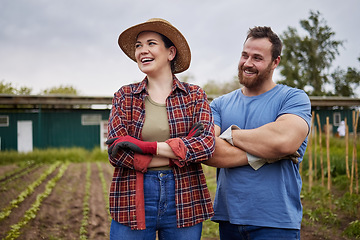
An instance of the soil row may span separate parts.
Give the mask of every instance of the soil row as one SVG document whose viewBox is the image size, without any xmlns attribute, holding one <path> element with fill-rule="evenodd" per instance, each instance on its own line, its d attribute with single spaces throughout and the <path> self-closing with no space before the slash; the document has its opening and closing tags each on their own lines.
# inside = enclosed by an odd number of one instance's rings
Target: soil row
<svg viewBox="0 0 360 240">
<path fill-rule="evenodd" d="M 70 164 L 63 176 L 57 183 L 48 197 L 44 199 L 36 215 L 36 217 L 20 230 L 21 234 L 18 239 L 79 239 L 80 233 L 81 222 L 83 218 L 83 206 L 85 191 L 87 163 L 70 163 Z M 101 170 L 108 187 L 111 180 L 111 166 L 105 162 L 101 162 L 99 167 L 97 163 L 91 163 L 90 188 L 88 225 L 87 227 L 88 239 L 109 239 L 110 220 L 106 205 L 105 195 L 99 174 L 99 170 Z M 11 203 L 9 202 L 17 197 L 26 187 L 38 178 L 48 167 L 48 165 L 42 165 L 30 172 L 8 183 L 4 189 L 0 189 L 1 196 L 0 201 L 0 211 Z M 0 239 L 3 239 L 9 231 L 11 225 L 15 224 L 21 220 L 27 210 L 31 207 L 37 196 L 43 192 L 48 181 L 57 174 L 59 168 L 50 174 L 39 186 L 35 188 L 35 191 L 31 194 L 16 208 L 14 208 L 9 216 L 0 222 Z M 7 170 L 12 172 L 14 168 L 0 167 L 0 171 L 5 174 Z"/>
</svg>

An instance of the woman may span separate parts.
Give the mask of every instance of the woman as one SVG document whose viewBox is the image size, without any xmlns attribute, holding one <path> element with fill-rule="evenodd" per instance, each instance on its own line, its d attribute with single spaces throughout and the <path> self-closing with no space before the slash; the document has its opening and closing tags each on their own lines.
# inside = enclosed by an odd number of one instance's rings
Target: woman
<svg viewBox="0 0 360 240">
<path fill-rule="evenodd" d="M 200 162 L 210 159 L 214 150 L 214 128 L 212 116 L 206 94 L 200 87 L 179 81 L 174 74 L 185 71 L 190 66 L 191 52 L 186 40 L 180 32 L 168 22 L 162 19 L 151 19 L 146 22 L 131 27 L 120 34 L 118 44 L 125 54 L 137 63 L 139 68 L 146 76 L 142 82 L 123 86 L 114 95 L 112 108 L 109 119 L 109 133 L 107 143 L 109 147 L 109 161 L 115 168 L 110 191 L 110 211 L 113 218 L 110 233 L 110 239 L 155 239 L 157 231 L 160 239 L 201 239 L 202 222 L 214 215 L 210 196 Z"/>
</svg>

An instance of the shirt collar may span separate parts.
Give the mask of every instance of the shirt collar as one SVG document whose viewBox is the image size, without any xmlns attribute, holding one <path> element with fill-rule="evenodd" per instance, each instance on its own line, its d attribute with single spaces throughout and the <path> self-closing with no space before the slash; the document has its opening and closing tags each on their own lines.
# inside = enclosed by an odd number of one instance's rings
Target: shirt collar
<svg viewBox="0 0 360 240">
<path fill-rule="evenodd" d="M 183 83 L 179 81 L 175 75 L 173 75 L 173 83 L 172 92 L 174 92 L 177 88 L 185 92 L 186 92 L 186 89 Z M 148 85 L 148 80 L 146 76 L 143 81 L 139 84 L 137 88 L 135 89 L 134 94 L 139 94 L 144 91 L 144 92 L 148 92 L 146 90 L 147 83 Z"/>
</svg>

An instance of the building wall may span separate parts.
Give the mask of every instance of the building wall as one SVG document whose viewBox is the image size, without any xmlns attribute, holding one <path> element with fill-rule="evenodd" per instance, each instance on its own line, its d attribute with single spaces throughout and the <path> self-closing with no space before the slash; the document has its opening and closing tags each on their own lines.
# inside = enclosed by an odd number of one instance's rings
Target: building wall
<svg viewBox="0 0 360 240">
<path fill-rule="evenodd" d="M 82 147 L 87 149 L 91 149 L 95 147 L 100 147 L 100 120 L 108 120 L 110 110 L 72 109 L 65 110 L 47 109 L 30 109 L 28 110 L 3 110 L 0 112 L 0 116 L 8 116 L 9 126 L 0 126 L 1 150 L 17 150 L 18 133 L 17 122 L 26 120 L 32 122 L 33 144 L 33 148 L 40 148 L 38 149 L 57 147 Z"/>
<path fill-rule="evenodd" d="M 349 128 L 349 133 L 353 132 L 353 127 L 352 114 L 353 110 L 351 109 L 327 109 L 321 108 L 323 109 L 313 109 L 314 114 L 315 112 L 314 120 L 314 124 L 318 129 L 318 124 L 316 116 L 318 113 L 319 117 L 322 131 L 324 132 L 326 128 L 326 118 L 329 117 L 329 121 L 330 129 L 331 133 L 335 135 L 340 122 L 345 120 L 345 118 L 347 119 L 347 123 Z"/>
</svg>

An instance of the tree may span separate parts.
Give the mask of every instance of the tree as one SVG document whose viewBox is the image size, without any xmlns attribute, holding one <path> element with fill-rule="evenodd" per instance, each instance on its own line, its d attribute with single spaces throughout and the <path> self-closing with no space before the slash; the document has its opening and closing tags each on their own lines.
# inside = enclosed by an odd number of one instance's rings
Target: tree
<svg viewBox="0 0 360 240">
<path fill-rule="evenodd" d="M 329 70 L 333 61 L 339 53 L 338 48 L 343 45 L 343 41 L 333 40 L 335 34 L 330 27 L 326 25 L 326 21 L 320 17 L 320 11 L 315 12 L 310 11 L 310 16 L 308 20 L 301 20 L 300 23 L 301 27 L 307 32 L 307 36 L 301 37 L 299 36 L 296 29 L 290 27 L 280 37 L 282 38 L 284 46 L 282 59 L 279 65 L 281 70 L 280 72 L 285 78 L 284 80 L 277 82 L 302 89 L 310 86 L 312 90 L 308 91 L 308 94 L 319 96 L 329 94 L 324 88 L 324 84 L 329 83 Z"/>
<path fill-rule="evenodd" d="M 42 94 L 49 95 L 53 94 L 68 95 L 78 95 L 78 90 L 71 86 L 65 86 L 61 85 L 58 87 L 54 87 L 47 89 L 43 90 Z"/>
<path fill-rule="evenodd" d="M 354 68 L 349 67 L 346 71 L 341 69 L 338 67 L 331 75 L 335 88 L 335 95 L 348 97 L 350 96 L 354 96 L 355 94 L 354 90 L 359 87 L 360 79 L 360 71 Z M 360 63 L 360 58 L 358 58 L 358 59 Z"/>
<path fill-rule="evenodd" d="M 0 93 L 5 94 L 17 94 L 15 93 L 16 91 L 16 90 L 12 85 L 11 83 L 6 83 L 3 79 L 0 83 Z"/>
<path fill-rule="evenodd" d="M 18 89 L 11 84 L 13 83 L 6 83 L 3 79 L 0 83 L 0 94 L 6 94 L 23 95 L 27 95 L 31 94 L 32 90 L 31 88 L 25 87 L 21 87 Z"/>
<path fill-rule="evenodd" d="M 240 84 L 237 76 L 235 77 L 234 77 L 232 81 L 224 82 L 219 83 L 214 80 L 209 80 L 203 87 L 203 88 L 207 95 L 217 95 L 217 96 L 225 94 L 230 92 L 240 87 Z"/>
</svg>

